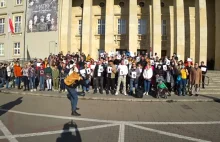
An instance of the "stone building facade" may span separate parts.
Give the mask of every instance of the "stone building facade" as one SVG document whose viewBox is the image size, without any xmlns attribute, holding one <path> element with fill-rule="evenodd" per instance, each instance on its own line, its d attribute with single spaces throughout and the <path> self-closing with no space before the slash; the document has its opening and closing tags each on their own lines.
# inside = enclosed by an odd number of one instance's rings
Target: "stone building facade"
<svg viewBox="0 0 220 142">
<path fill-rule="evenodd" d="M 0 55 L 0 59 L 9 59 L 15 57 L 36 57 L 42 58 L 47 56 L 50 52 L 55 53 L 62 50 L 64 53 L 81 51 L 86 54 L 90 54 L 95 59 L 101 51 L 131 51 L 135 53 L 144 52 L 151 52 L 156 53 L 160 56 L 171 56 L 175 52 L 182 59 L 189 57 L 197 62 L 215 60 L 215 69 L 220 70 L 220 1 L 218 0 L 58 0 L 58 30 L 51 32 L 29 33 L 25 32 L 25 26 L 22 24 L 22 32 L 18 34 L 12 35 L 6 32 L 0 35 L 0 43 L 4 43 L 4 51 L 5 55 Z M 11 13 L 13 18 L 17 13 L 22 14 L 22 23 L 25 23 L 26 2 L 23 0 L 23 4 L 19 6 L 11 3 L 5 7 L 0 9 L 0 18 L 3 17 L 7 18 L 8 13 Z M 20 41 L 20 55 L 13 55 L 15 41 Z M 5 25 L 8 24 L 6 19 Z"/>
</svg>

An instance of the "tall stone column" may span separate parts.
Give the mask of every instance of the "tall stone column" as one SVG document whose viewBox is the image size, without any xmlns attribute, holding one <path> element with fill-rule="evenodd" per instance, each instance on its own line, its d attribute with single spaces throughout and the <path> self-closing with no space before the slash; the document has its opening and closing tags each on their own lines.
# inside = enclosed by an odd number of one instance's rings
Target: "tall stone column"
<svg viewBox="0 0 220 142">
<path fill-rule="evenodd" d="M 63 26 L 61 27 L 60 25 L 59 30 L 59 45 L 61 52 L 62 50 L 65 55 L 69 50 L 70 52 L 71 44 L 71 20 L 72 14 L 71 16 L 72 12 L 72 0 L 61 0 L 60 3 L 59 11 L 60 17 L 60 22 L 59 24 Z"/>
<path fill-rule="evenodd" d="M 185 18 L 184 9 L 184 0 L 174 0 L 174 24 L 175 28 L 174 32 L 175 30 L 174 38 L 175 36 L 174 41 L 175 39 L 174 44 L 174 50 L 176 53 L 176 54 L 180 56 L 179 59 L 184 60 L 185 56 L 185 23 L 184 18 L 185 20 L 184 16 Z"/>
<path fill-rule="evenodd" d="M 129 3 L 129 51 L 134 52 L 132 53 L 137 52 L 137 42 L 138 36 L 137 38 L 138 34 L 138 25 L 137 10 L 137 0 L 130 0 Z"/>
<path fill-rule="evenodd" d="M 169 6 L 170 18 L 170 37 L 169 35 L 170 41 L 170 45 L 169 56 L 172 57 L 174 52 L 174 7 L 173 6 Z"/>
<path fill-rule="evenodd" d="M 153 33 L 152 38 L 152 42 L 153 54 L 156 53 L 157 53 L 158 56 L 161 57 L 161 34 L 162 36 L 161 29 L 161 0 L 153 0 L 151 1 L 152 3 L 152 35 Z"/>
<path fill-rule="evenodd" d="M 91 27 L 92 23 L 92 0 L 84 0 L 83 7 L 83 13 L 82 34 L 82 52 L 85 53 L 86 57 L 89 54 L 91 54 L 92 48 L 91 40 L 92 34 L 91 36 L 92 32 L 92 25 Z"/>
<path fill-rule="evenodd" d="M 196 51 L 195 49 L 196 57 L 196 62 L 199 62 L 204 61 L 206 64 L 207 58 L 207 13 L 206 4 L 206 0 L 195 0 L 195 16 L 196 34 L 196 38 L 195 36 L 196 42 Z"/>
<path fill-rule="evenodd" d="M 215 32 L 216 36 L 214 37 L 216 37 L 215 52 L 215 68 L 216 70 L 220 70 L 220 39 L 219 41 L 220 33 L 220 2 L 219 0 L 215 0 L 215 14 L 216 12 L 215 17 L 216 19 L 215 20 L 216 24 L 215 22 L 216 30 L 216 34 Z"/>
<path fill-rule="evenodd" d="M 113 50 L 115 49 L 113 49 L 114 45 L 114 0 L 106 0 L 106 8 L 105 23 L 105 50 L 107 53 Z"/>
</svg>

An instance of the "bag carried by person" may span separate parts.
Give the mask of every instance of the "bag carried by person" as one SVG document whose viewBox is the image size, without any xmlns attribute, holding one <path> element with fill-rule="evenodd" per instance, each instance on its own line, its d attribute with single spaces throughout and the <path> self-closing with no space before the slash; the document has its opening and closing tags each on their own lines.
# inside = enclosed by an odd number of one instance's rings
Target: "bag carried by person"
<svg viewBox="0 0 220 142">
<path fill-rule="evenodd" d="M 136 89 L 135 92 L 137 98 L 143 98 L 143 91 L 140 89 Z"/>
<path fill-rule="evenodd" d="M 74 72 L 72 73 L 64 79 L 64 81 L 65 85 L 70 86 L 70 85 L 74 85 L 76 82 L 77 81 L 81 79 L 80 75 L 76 72 Z"/>
</svg>

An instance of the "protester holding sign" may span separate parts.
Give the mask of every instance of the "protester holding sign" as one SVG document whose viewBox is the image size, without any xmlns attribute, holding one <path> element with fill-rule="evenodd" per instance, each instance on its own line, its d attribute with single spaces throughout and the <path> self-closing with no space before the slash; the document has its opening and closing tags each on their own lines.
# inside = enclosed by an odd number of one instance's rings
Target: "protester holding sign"
<svg viewBox="0 0 220 142">
<path fill-rule="evenodd" d="M 144 70 L 143 74 L 144 80 L 144 94 L 142 95 L 148 95 L 150 91 L 151 79 L 153 76 L 153 71 L 151 66 L 152 65 L 148 63 Z"/>
<path fill-rule="evenodd" d="M 112 96 L 115 92 L 115 82 L 116 68 L 112 60 L 111 59 L 108 63 L 107 70 L 107 80 L 106 93 L 108 96 L 109 92 L 111 92 Z M 110 88 L 111 86 L 111 90 Z"/>
<path fill-rule="evenodd" d="M 99 87 L 100 89 L 99 91 L 102 95 L 103 93 L 103 72 L 104 70 L 103 59 L 99 59 L 101 60 L 96 64 L 94 71 L 94 74 L 93 75 L 95 84 L 94 85 L 94 94 L 96 94 Z"/>
<path fill-rule="evenodd" d="M 126 90 L 126 77 L 128 73 L 128 69 L 126 65 L 125 65 L 123 60 L 122 60 L 120 65 L 118 67 L 118 73 L 119 73 L 118 77 L 118 81 L 116 93 L 115 95 L 119 95 L 118 94 L 120 87 L 121 83 L 123 83 L 123 87 L 124 93 L 123 91 L 124 95 L 127 95 Z"/>
<path fill-rule="evenodd" d="M 128 75 L 130 78 L 130 95 L 136 94 L 135 93 L 135 91 L 137 91 L 138 87 L 138 80 L 141 73 L 139 69 L 136 67 L 136 63 L 134 61 L 132 64 L 132 67 L 129 71 Z M 135 90 L 134 92 L 133 90 L 133 87 L 135 87 Z"/>
<path fill-rule="evenodd" d="M 202 73 L 202 87 L 204 90 L 205 86 L 205 76 L 207 72 L 207 67 L 204 63 L 204 61 L 202 61 L 200 67 L 199 68 L 201 69 Z"/>
</svg>

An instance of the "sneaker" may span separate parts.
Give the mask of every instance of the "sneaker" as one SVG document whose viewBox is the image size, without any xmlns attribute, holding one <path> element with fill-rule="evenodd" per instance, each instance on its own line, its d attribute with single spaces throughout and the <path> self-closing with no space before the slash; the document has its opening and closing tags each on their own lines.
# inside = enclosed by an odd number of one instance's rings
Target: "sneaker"
<svg viewBox="0 0 220 142">
<path fill-rule="evenodd" d="M 115 94 L 117 97 L 118 93 L 118 92 L 116 92 Z"/>
<path fill-rule="evenodd" d="M 81 116 L 81 114 L 80 114 L 75 111 L 74 111 L 70 114 L 73 116 Z"/>
<path fill-rule="evenodd" d="M 33 92 L 33 89 L 31 89 L 30 92 Z"/>
<path fill-rule="evenodd" d="M 34 89 L 35 93 L 37 90 L 38 89 Z"/>
<path fill-rule="evenodd" d="M 127 93 L 124 93 L 125 96 L 127 96 Z"/>
<path fill-rule="evenodd" d="M 146 93 L 147 97 L 149 95 L 147 91 Z"/>
<path fill-rule="evenodd" d="M 146 92 L 144 92 L 143 95 L 144 97 L 146 94 Z"/>
</svg>

